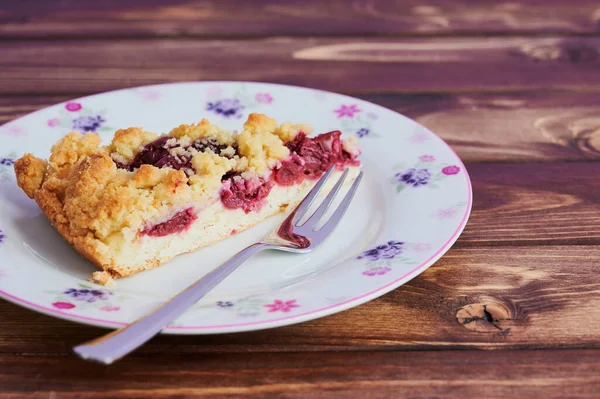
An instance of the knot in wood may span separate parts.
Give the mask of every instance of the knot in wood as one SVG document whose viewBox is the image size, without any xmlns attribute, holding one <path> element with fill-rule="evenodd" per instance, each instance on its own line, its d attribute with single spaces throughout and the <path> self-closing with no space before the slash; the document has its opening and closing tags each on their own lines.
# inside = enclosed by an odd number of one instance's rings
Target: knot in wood
<svg viewBox="0 0 600 399">
<path fill-rule="evenodd" d="M 515 318 L 511 307 L 506 305 L 503 301 L 494 298 L 490 298 L 481 303 L 470 304 L 463 307 L 458 310 L 455 317 L 458 323 L 469 330 L 480 333 L 490 333 L 504 335 L 509 333 Z"/>
<path fill-rule="evenodd" d="M 596 109 L 585 108 L 570 110 L 559 114 L 540 118 L 535 121 L 534 126 L 538 129 L 547 137 L 551 138 L 555 143 L 581 151 L 585 154 L 596 155 L 600 155 L 600 116 L 598 116 Z"/>
</svg>

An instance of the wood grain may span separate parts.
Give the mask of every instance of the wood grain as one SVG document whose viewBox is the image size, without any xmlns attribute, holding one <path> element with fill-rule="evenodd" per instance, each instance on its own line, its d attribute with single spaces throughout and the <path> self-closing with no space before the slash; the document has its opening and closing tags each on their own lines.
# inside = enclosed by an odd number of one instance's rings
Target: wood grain
<svg viewBox="0 0 600 399">
<path fill-rule="evenodd" d="M 525 92 L 504 94 L 484 93 L 442 94 L 357 94 L 358 97 L 392 109 L 416 120 L 438 134 L 452 146 L 465 162 L 495 162 L 568 161 L 597 160 L 600 156 L 600 93 L 552 92 Z M 41 108 L 78 96 L 74 94 L 54 96 L 18 96 L 0 97 L 0 125 Z"/>
<path fill-rule="evenodd" d="M 110 367 L 84 363 L 72 357 L 0 357 L 0 397 L 8 399 L 57 398 L 93 398 L 116 397 L 133 399 L 187 397 L 216 398 L 238 397 L 251 398 L 380 398 L 403 397 L 518 398 L 596 398 L 600 388 L 600 357 L 593 350 L 551 350 L 543 352 L 531 351 L 483 353 L 475 351 L 453 352 L 399 352 L 321 353 L 243 354 L 215 355 L 164 355 L 159 362 L 144 357 L 132 357 Z"/>
<path fill-rule="evenodd" d="M 519 247 L 454 248 L 431 268 L 407 284 L 378 299 L 342 313 L 294 326 L 255 332 L 209 336 L 160 336 L 138 351 L 139 355 L 189 354 L 254 352 L 267 353 L 329 351 L 327 352 L 378 350 L 512 349 L 566 347 L 575 348 L 600 348 L 600 320 L 597 310 L 600 306 L 600 277 L 597 266 L 600 249 L 592 246 L 525 246 Z M 0 337 L 0 354 L 69 354 L 71 346 L 101 334 L 101 329 L 87 327 L 33 313 L 0 301 L 0 323 L 3 327 Z"/>
<path fill-rule="evenodd" d="M 273 38 L 253 40 L 175 40 L 159 39 L 149 40 L 89 41 L 84 44 L 80 41 L 9 41 L 0 43 L 1 59 L 0 94 L 47 94 L 99 92 L 129 86 L 166 82 L 194 80 L 246 80 L 293 84 L 349 93 L 453 92 L 486 91 L 505 92 L 538 89 L 576 89 L 584 91 L 600 91 L 600 38 L 546 38 L 497 37 L 493 38 L 385 39 L 367 39 Z"/>
<path fill-rule="evenodd" d="M 501 165 L 487 164 L 471 164 L 468 168 L 473 185 L 474 201 L 472 217 L 464 232 L 458 245 L 512 245 L 585 244 L 598 245 L 600 241 L 600 181 L 596 178 L 600 173 L 600 163 L 508 164 Z"/>
<path fill-rule="evenodd" d="M 433 0 L 426 3 L 415 0 L 248 1 L 220 0 L 142 0 L 70 1 L 19 0 L 0 3 L 0 123 L 72 97 L 145 84 L 193 80 L 249 80 L 295 84 L 351 94 L 396 110 L 420 122 L 446 139 L 466 162 L 472 180 L 475 200 L 471 219 L 459 241 L 440 261 L 409 283 L 369 303 L 329 317 L 279 329 L 212 336 L 160 336 L 111 368 L 76 360 L 70 347 L 99 335 L 104 330 L 57 320 L 0 300 L 0 398 L 161 398 L 172 397 L 325 398 L 457 397 L 464 398 L 597 398 L 600 394 L 600 283 L 597 262 L 600 257 L 600 70 L 600 5 L 597 0 L 493 1 Z M 11 142 L 0 137 L 0 155 Z"/>
<path fill-rule="evenodd" d="M 91 37 L 212 37 L 216 36 L 235 37 L 292 35 L 296 36 L 333 35 L 362 36 L 385 35 L 496 34 L 599 34 L 600 8 L 595 0 L 580 0 L 565 2 L 560 0 L 499 2 L 490 0 L 474 2 L 455 0 L 437 0 L 425 2 L 414 0 L 402 1 L 380 0 L 336 0 L 324 2 L 317 0 L 292 1 L 256 0 L 245 2 L 226 0 L 199 1 L 181 0 L 120 0 L 61 2 L 51 2 L 43 0 L 5 1 L 0 8 L 0 38 L 64 37 L 71 39 Z"/>
</svg>

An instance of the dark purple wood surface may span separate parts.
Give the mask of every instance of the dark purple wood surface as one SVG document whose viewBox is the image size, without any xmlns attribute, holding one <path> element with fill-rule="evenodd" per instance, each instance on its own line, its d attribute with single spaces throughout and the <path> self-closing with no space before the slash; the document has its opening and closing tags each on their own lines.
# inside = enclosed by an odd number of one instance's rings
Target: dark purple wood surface
<svg viewBox="0 0 600 399">
<path fill-rule="evenodd" d="M 143 84 L 191 80 L 251 80 L 296 84 L 347 93 L 396 110 L 420 122 L 446 139 L 466 162 L 473 182 L 475 203 L 469 224 L 452 250 L 426 272 L 393 292 L 346 312 L 294 326 L 256 332 L 210 336 L 159 336 L 129 357 L 109 368 L 87 363 L 72 356 L 70 346 L 100 335 L 104 330 L 58 320 L 0 301 L 0 398 L 102 398 L 232 397 L 255 398 L 423 398 L 600 398 L 600 48 L 600 4 L 596 1 L 431 1 L 318 0 L 296 1 L 165 1 L 151 0 L 69 1 L 17 0 L 0 2 L 0 123 L 72 97 Z"/>
</svg>

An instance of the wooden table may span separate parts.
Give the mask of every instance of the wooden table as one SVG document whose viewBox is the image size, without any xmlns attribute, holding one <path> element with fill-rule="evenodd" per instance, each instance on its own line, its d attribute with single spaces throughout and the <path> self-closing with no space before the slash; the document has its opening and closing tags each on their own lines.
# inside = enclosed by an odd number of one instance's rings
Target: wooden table
<svg viewBox="0 0 600 399">
<path fill-rule="evenodd" d="M 71 355 L 71 346 L 99 335 L 102 330 L 55 319 L 0 301 L 0 398 L 164 398 L 169 397 L 320 398 L 454 397 L 467 398 L 533 398 L 600 397 L 600 43 L 600 3 L 596 0 L 462 1 L 458 0 L 404 1 L 333 0 L 279 1 L 77 1 L 11 0 L 0 4 L 0 119 L 2 123 L 45 106 L 77 96 L 145 84 L 191 80 L 250 80 L 294 84 L 347 93 L 393 109 L 419 121 L 449 142 L 466 163 L 472 179 L 475 199 L 471 220 L 459 241 L 439 262 L 406 285 L 374 301 L 345 312 L 295 326 L 257 332 L 214 336 L 160 336 L 131 356 L 110 367 L 86 363 Z"/>
</svg>

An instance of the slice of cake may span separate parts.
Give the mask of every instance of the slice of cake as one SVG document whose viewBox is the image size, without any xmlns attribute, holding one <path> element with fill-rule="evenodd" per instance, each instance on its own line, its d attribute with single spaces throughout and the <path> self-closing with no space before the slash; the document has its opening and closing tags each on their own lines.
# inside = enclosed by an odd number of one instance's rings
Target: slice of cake
<svg viewBox="0 0 600 399">
<path fill-rule="evenodd" d="M 57 230 L 76 250 L 104 271 L 94 273 L 94 280 L 102 284 L 155 267 L 182 253 L 189 252 L 237 233 L 299 202 L 328 168 L 336 164 L 338 172 L 349 166 L 351 181 L 357 176 L 360 163 L 356 158 L 360 152 L 353 137 L 342 141 L 338 130 L 310 137 L 311 129 L 308 125 L 287 123 L 280 125 L 273 119 L 261 114 L 251 114 L 239 133 L 223 130 L 204 119 L 198 124 L 182 125 L 161 136 L 136 128 L 118 130 L 109 146 L 101 146 L 97 133 L 70 133 L 53 146 L 48 162 L 27 153 L 14 164 L 18 184 L 29 197 L 35 200 Z"/>
</svg>

